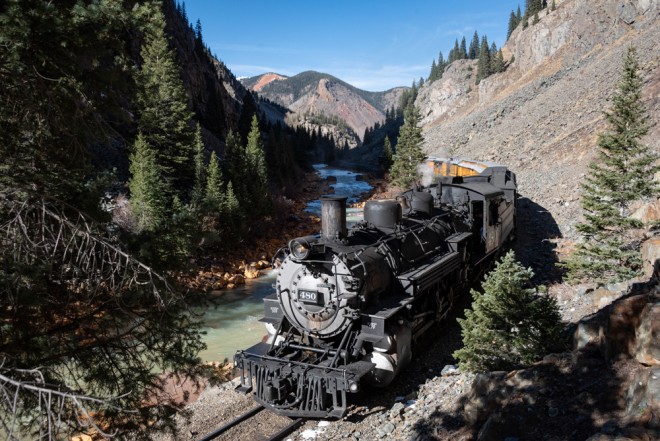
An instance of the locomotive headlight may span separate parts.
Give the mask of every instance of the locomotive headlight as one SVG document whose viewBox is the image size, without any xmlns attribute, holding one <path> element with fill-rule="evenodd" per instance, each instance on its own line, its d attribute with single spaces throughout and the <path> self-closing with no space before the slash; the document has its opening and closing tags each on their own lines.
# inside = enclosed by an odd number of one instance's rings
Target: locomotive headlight
<svg viewBox="0 0 660 441">
<path fill-rule="evenodd" d="M 289 247 L 293 255 L 296 259 L 301 260 L 305 259 L 309 254 L 311 249 L 309 246 L 309 244 L 304 241 L 299 240 L 295 239 L 290 242 Z"/>
<path fill-rule="evenodd" d="M 302 237 L 291 240 L 289 244 L 289 248 L 293 256 L 297 260 L 303 260 L 307 258 L 311 253 L 312 247 L 311 242 L 316 238 L 313 236 Z"/>
</svg>

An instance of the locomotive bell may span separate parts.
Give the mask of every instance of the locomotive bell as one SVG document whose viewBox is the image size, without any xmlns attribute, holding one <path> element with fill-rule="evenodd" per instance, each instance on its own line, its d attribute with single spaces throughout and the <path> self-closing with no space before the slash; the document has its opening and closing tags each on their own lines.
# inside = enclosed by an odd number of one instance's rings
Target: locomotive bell
<svg viewBox="0 0 660 441">
<path fill-rule="evenodd" d="M 347 196 L 324 196 L 320 198 L 321 204 L 321 217 L 322 229 L 321 234 L 323 239 L 329 241 L 345 238 L 347 234 L 346 229 L 346 206 Z"/>
</svg>

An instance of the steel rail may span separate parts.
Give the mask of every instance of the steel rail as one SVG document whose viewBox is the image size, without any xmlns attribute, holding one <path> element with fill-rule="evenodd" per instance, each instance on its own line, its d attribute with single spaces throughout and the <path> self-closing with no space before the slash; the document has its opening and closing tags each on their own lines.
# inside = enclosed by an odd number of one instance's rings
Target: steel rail
<svg viewBox="0 0 660 441">
<path fill-rule="evenodd" d="M 225 424 L 219 428 L 212 432 L 199 439 L 199 441 L 210 441 L 218 437 L 230 429 L 234 427 L 244 421 L 254 416 L 266 408 L 260 405 L 253 408 L 231 421 Z"/>
</svg>

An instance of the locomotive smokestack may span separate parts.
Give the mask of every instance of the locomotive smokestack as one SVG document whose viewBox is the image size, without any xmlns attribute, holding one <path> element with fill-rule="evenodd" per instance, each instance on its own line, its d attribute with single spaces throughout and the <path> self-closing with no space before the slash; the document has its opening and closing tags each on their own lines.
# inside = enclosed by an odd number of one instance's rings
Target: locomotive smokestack
<svg viewBox="0 0 660 441">
<path fill-rule="evenodd" d="M 329 196 L 325 196 L 320 198 L 321 204 L 321 208 L 322 238 L 326 240 L 342 239 L 346 237 L 346 205 L 347 197 L 345 196 L 337 197 Z"/>
</svg>

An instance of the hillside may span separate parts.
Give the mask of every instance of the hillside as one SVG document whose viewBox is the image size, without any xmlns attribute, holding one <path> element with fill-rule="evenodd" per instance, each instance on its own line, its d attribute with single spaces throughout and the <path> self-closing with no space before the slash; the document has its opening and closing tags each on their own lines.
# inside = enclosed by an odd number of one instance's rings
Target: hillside
<svg viewBox="0 0 660 441">
<path fill-rule="evenodd" d="M 169 36 L 171 45 L 175 50 L 182 69 L 182 78 L 191 98 L 191 106 L 204 131 L 206 147 L 218 148 L 230 128 L 236 129 L 242 111 L 247 90 L 236 78 L 225 65 L 212 55 L 195 36 L 194 31 L 176 10 L 173 2 L 165 1 L 162 6 L 166 19 L 166 31 Z"/>
<path fill-rule="evenodd" d="M 566 0 L 558 3 L 555 11 L 544 10 L 540 15 L 540 22 L 523 30 L 519 25 L 503 48 L 505 60 L 515 59 L 505 72 L 484 79 L 479 85 L 475 85 L 476 62 L 461 60 L 448 67 L 442 79 L 422 88 L 416 102 L 421 110 L 426 152 L 431 155 L 442 156 L 451 151 L 455 156 L 499 162 L 508 165 L 517 173 L 520 193 L 537 205 L 539 211 L 547 211 L 557 225 L 553 235 L 574 239 L 574 224 L 580 220 L 580 182 L 587 172 L 587 165 L 597 152 L 596 135 L 605 129 L 603 111 L 608 109 L 608 100 L 619 78 L 625 52 L 630 45 L 638 48 L 644 80 L 643 99 L 652 121 L 660 120 L 660 53 L 656 45 L 660 38 L 657 0 L 620 1 L 614 2 L 602 0 Z M 660 126 L 656 124 L 643 142 L 656 150 L 660 149 Z"/>
<path fill-rule="evenodd" d="M 313 126 L 308 120 L 307 116 L 311 114 L 338 118 L 345 122 L 359 139 L 353 140 L 351 147 L 356 146 L 363 137 L 365 129 L 383 121 L 385 117 L 386 110 L 397 104 L 401 93 L 406 88 L 396 88 L 383 92 L 370 92 L 359 89 L 337 78 L 330 75 L 312 71 L 307 71 L 291 77 L 270 73 L 241 80 L 245 86 L 259 93 L 262 97 L 286 107 L 291 111 L 286 118 L 287 123 L 292 125 Z"/>
</svg>

